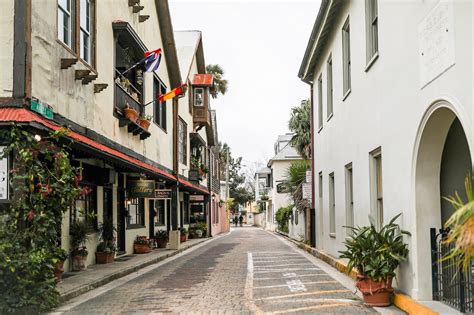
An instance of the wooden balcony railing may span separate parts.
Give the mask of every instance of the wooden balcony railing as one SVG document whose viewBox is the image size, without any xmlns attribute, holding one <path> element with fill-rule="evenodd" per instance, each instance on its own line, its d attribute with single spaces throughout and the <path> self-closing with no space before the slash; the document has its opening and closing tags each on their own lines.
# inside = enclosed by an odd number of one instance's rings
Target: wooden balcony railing
<svg viewBox="0 0 474 315">
<path fill-rule="evenodd" d="M 121 115 L 123 115 L 122 110 L 127 104 L 131 107 L 135 109 L 139 114 L 143 114 L 144 108 L 142 101 L 142 95 L 133 85 L 129 84 L 127 85 L 123 83 L 125 79 L 118 71 L 116 71 L 115 90 L 115 110 Z"/>
</svg>

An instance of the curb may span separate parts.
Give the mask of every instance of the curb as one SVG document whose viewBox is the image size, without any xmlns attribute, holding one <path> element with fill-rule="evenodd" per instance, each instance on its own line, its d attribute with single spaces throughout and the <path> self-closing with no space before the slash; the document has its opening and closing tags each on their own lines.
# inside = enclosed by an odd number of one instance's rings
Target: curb
<svg viewBox="0 0 474 315">
<path fill-rule="evenodd" d="M 87 292 L 104 285 L 117 279 L 121 278 L 139 270 L 146 267 L 151 265 L 162 261 L 168 258 L 176 255 L 193 247 L 210 241 L 222 236 L 226 235 L 228 233 L 222 233 L 222 234 L 212 238 L 208 238 L 202 241 L 174 251 L 162 256 L 151 259 L 112 274 L 107 275 L 86 285 L 75 288 L 60 295 L 60 303 L 63 303 Z"/>
<path fill-rule="evenodd" d="M 393 302 L 394 305 L 408 314 L 415 314 L 434 315 L 439 313 L 419 303 L 408 296 L 399 292 L 395 292 Z M 346 263 L 331 256 L 317 249 L 305 244 L 292 239 L 285 235 L 281 233 L 275 232 L 277 234 L 285 237 L 289 241 L 295 244 L 300 248 L 319 259 L 320 259 L 336 269 L 340 272 L 347 274 L 347 265 Z M 354 281 L 357 276 L 357 272 L 353 269 L 349 275 Z"/>
</svg>

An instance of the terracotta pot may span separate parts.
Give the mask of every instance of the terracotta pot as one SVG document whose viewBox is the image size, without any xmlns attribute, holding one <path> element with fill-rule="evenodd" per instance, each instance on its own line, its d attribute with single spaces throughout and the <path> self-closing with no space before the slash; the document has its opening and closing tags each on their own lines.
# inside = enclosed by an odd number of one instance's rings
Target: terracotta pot
<svg viewBox="0 0 474 315">
<path fill-rule="evenodd" d="M 363 295 L 364 303 L 370 306 L 374 306 L 378 307 L 391 305 L 391 297 L 393 293 L 394 289 L 392 287 L 392 277 L 385 280 L 379 281 L 375 281 L 369 278 L 358 276 L 358 280 L 355 286 L 360 290 Z"/>
<path fill-rule="evenodd" d="M 187 234 L 181 234 L 180 237 L 180 241 L 181 243 L 186 242 L 187 238 Z"/>
<path fill-rule="evenodd" d="M 73 271 L 78 271 L 85 270 L 86 268 L 86 262 L 87 256 L 83 256 L 77 255 L 78 256 L 73 256 L 73 267 L 72 265 Z"/>
<path fill-rule="evenodd" d="M 62 278 L 62 274 L 64 273 L 64 261 L 62 261 L 55 264 L 54 274 L 56 279 L 56 283 L 58 283 L 60 282 Z"/>
<path fill-rule="evenodd" d="M 151 252 L 151 247 L 145 244 L 134 244 L 134 252 L 137 254 L 145 254 Z"/>
<path fill-rule="evenodd" d="M 167 242 L 167 240 L 165 239 L 156 239 L 156 243 L 159 248 L 166 248 Z"/>
<path fill-rule="evenodd" d="M 96 259 L 96 263 L 99 264 L 105 264 L 114 262 L 115 254 L 115 252 L 97 252 L 95 253 Z"/>
<path fill-rule="evenodd" d="M 131 121 L 136 122 L 138 117 L 138 112 L 134 109 L 130 107 L 125 107 L 123 110 L 124 116 Z"/>
<path fill-rule="evenodd" d="M 141 127 L 145 130 L 148 130 L 149 127 L 151 122 L 149 120 L 143 119 L 138 119 L 138 122 Z"/>
</svg>

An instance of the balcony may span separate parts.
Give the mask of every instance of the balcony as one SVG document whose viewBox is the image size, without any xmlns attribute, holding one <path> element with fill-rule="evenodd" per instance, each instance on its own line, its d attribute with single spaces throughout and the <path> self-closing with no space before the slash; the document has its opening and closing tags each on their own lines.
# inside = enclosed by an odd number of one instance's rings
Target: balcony
<svg viewBox="0 0 474 315">
<path fill-rule="evenodd" d="M 116 75 L 114 97 L 114 110 L 119 121 L 119 127 L 127 127 L 127 131 L 135 135 L 139 135 L 141 140 L 148 138 L 151 134 L 151 133 L 140 125 L 138 121 L 127 118 L 124 112 L 124 108 L 128 106 L 130 108 L 135 110 L 138 114 L 140 116 L 144 114 L 144 107 L 142 101 L 142 95 L 128 80 L 128 79 L 121 75 L 120 72 L 116 71 Z"/>
</svg>

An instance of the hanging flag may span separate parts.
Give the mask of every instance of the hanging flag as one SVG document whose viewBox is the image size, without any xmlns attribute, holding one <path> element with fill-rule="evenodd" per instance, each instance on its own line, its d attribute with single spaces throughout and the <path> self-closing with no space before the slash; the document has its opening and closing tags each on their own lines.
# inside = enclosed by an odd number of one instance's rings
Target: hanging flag
<svg viewBox="0 0 474 315">
<path fill-rule="evenodd" d="M 157 70 L 159 66 L 161 59 L 161 50 L 160 48 L 152 51 L 145 51 L 144 55 L 145 57 L 144 62 L 145 68 L 147 72 L 152 72 Z"/>
<path fill-rule="evenodd" d="M 181 95 L 185 93 L 186 89 L 186 85 L 182 85 L 178 87 L 165 94 L 163 94 L 159 96 L 159 100 L 160 102 L 164 102 L 165 101 Z"/>
</svg>

